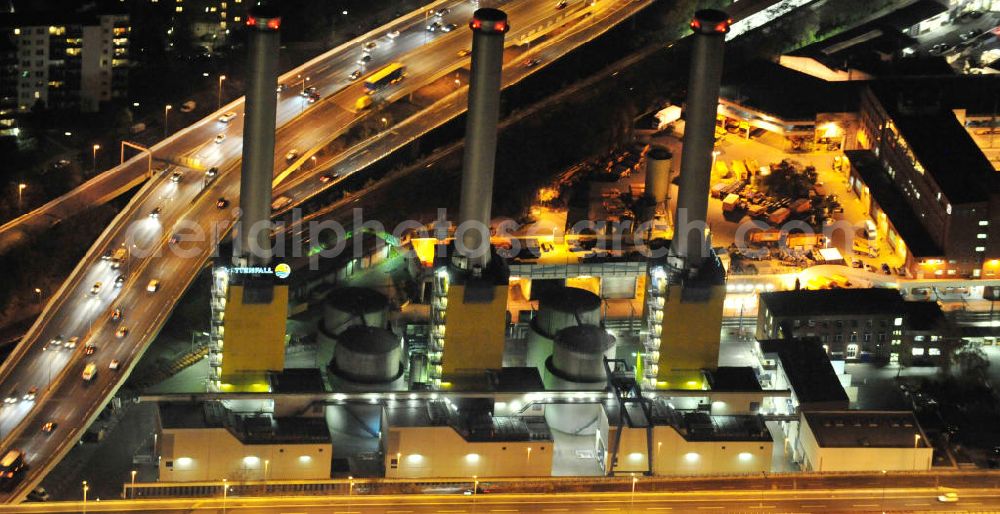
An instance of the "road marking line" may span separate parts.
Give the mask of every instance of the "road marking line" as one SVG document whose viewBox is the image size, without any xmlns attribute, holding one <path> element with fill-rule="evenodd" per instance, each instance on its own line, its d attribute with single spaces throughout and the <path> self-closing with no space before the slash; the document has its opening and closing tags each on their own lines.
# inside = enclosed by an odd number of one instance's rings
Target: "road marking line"
<svg viewBox="0 0 1000 514">
<path fill-rule="evenodd" d="M 753 506 L 747 507 L 752 509 L 757 508 L 774 508 L 777 506 L 773 505 L 755 505 L 757 506 Z"/>
<path fill-rule="evenodd" d="M 931 504 L 924 502 L 926 503 L 907 503 L 904 505 L 909 506 L 927 506 Z"/>
<path fill-rule="evenodd" d="M 699 506 L 698 509 L 701 510 L 720 510 L 724 508 L 725 507 L 719 506 Z"/>
<path fill-rule="evenodd" d="M 568 511 L 568 509 L 562 508 L 557 508 L 559 509 L 553 508 L 546 508 L 541 510 L 546 511 L 550 511 L 557 512 L 564 511 Z"/>
<path fill-rule="evenodd" d="M 803 504 L 800 506 L 807 508 L 824 508 L 827 506 L 824 504 Z"/>
<path fill-rule="evenodd" d="M 414 511 L 408 510 L 388 510 L 387 509 L 386 514 L 400 514 L 413 512 Z"/>
<path fill-rule="evenodd" d="M 464 510 L 439 510 L 439 512 L 445 512 L 458 513 L 462 513 L 467 512 Z"/>
<path fill-rule="evenodd" d="M 876 504 L 854 504 L 851 506 L 856 507 L 877 507 L 880 505 Z"/>
<path fill-rule="evenodd" d="M 661 510 L 672 510 L 672 508 L 670 507 L 651 507 L 649 508 L 646 509 L 648 510 L 656 511 Z"/>
</svg>

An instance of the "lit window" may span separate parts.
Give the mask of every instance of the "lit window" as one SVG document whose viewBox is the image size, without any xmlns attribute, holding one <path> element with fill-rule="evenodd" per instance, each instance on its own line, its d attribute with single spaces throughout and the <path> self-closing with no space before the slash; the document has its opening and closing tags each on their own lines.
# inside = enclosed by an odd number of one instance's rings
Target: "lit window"
<svg viewBox="0 0 1000 514">
<path fill-rule="evenodd" d="M 740 452 L 738 456 L 739 460 L 745 462 L 751 460 L 753 456 L 751 453 L 747 452 Z"/>
<path fill-rule="evenodd" d="M 987 226 L 989 225 L 989 221 L 987 220 L 981 220 L 977 223 L 979 223 L 979 226 Z"/>
<path fill-rule="evenodd" d="M 900 317 L 898 317 L 894 319 L 894 326 L 901 326 L 903 321 L 904 320 Z"/>
<path fill-rule="evenodd" d="M 983 233 L 978 233 L 977 236 L 978 239 L 985 239 L 987 238 L 987 234 Z"/>
<path fill-rule="evenodd" d="M 690 452 L 685 454 L 684 459 L 689 463 L 693 463 L 698 461 L 700 457 L 698 453 L 692 452 Z"/>
<path fill-rule="evenodd" d="M 920 356 L 924 355 L 925 351 L 924 348 L 912 348 L 912 355 L 916 356 Z"/>
<path fill-rule="evenodd" d="M 976 252 L 985 252 L 985 247 L 983 246 L 978 246 L 974 248 Z"/>
<path fill-rule="evenodd" d="M 415 465 L 421 463 L 423 459 L 423 456 L 419 454 L 412 454 L 407 456 L 407 463 Z"/>
<path fill-rule="evenodd" d="M 298 461 L 302 464 L 306 464 L 312 461 L 312 457 L 308 455 L 300 455 L 302 456 L 298 457 Z"/>
<path fill-rule="evenodd" d="M 931 356 L 937 356 L 941 355 L 941 351 L 939 348 L 933 347 L 928 349 L 928 354 Z"/>
<path fill-rule="evenodd" d="M 465 456 L 466 461 L 471 464 L 478 463 L 480 459 L 480 455 L 475 453 L 470 453 Z"/>
</svg>

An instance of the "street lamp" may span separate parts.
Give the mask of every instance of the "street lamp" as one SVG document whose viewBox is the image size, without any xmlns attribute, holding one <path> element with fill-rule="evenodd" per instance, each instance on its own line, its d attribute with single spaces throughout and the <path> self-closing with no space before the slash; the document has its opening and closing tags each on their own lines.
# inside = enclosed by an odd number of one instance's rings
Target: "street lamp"
<svg viewBox="0 0 1000 514">
<path fill-rule="evenodd" d="M 132 470 L 131 473 L 131 488 L 132 486 L 131 492 L 131 496 L 133 500 L 135 497 L 135 483 L 137 472 L 136 470 Z"/>
<path fill-rule="evenodd" d="M 353 493 L 353 489 L 354 485 L 353 476 L 349 476 L 349 495 L 350 497 Z"/>
<path fill-rule="evenodd" d="M 227 479 L 223 478 L 225 479 L 222 479 L 223 487 L 223 514 L 225 514 L 226 510 L 227 495 L 228 491 L 228 486 Z"/>
<path fill-rule="evenodd" d="M 98 144 L 94 144 L 92 147 L 93 165 L 93 173 L 96 173 L 96 157 L 97 151 L 102 147 Z"/>
<path fill-rule="evenodd" d="M 302 93 L 304 93 L 306 88 L 306 84 L 310 79 L 310 77 L 306 76 L 303 80 L 301 84 L 302 89 Z"/>
<path fill-rule="evenodd" d="M 714 171 L 716 163 L 717 158 L 721 153 L 722 152 L 718 150 L 714 150 L 712 153 L 712 160 L 710 172 Z"/>
<path fill-rule="evenodd" d="M 169 112 L 172 108 L 172 105 L 168 104 L 166 104 L 164 110 L 164 137 L 166 137 L 168 133 L 168 123 L 169 117 L 168 119 Z"/>
<path fill-rule="evenodd" d="M 22 202 L 23 192 L 27 187 L 28 186 L 24 183 L 19 183 L 18 186 L 18 210 L 20 211 L 22 208 Z"/>
<path fill-rule="evenodd" d="M 87 494 L 89 490 L 88 482 L 83 480 L 82 484 L 83 502 L 83 513 L 86 514 L 87 510 Z"/>
<path fill-rule="evenodd" d="M 218 105 L 217 109 L 221 109 L 222 97 L 222 92 L 223 82 L 226 78 L 226 76 L 224 75 L 220 75 L 218 81 Z"/>
<path fill-rule="evenodd" d="M 881 470 L 882 478 L 882 486 L 881 509 L 884 514 L 885 514 L 885 509 L 884 505 L 885 501 L 885 482 L 886 478 L 887 470 Z"/>
<path fill-rule="evenodd" d="M 265 458 L 264 463 L 264 467 L 263 480 L 266 482 L 268 475 L 269 464 L 269 460 Z"/>
<path fill-rule="evenodd" d="M 634 511 L 634 499 L 638 478 L 633 475 L 632 478 L 632 483 L 630 501 L 630 511 Z"/>
<path fill-rule="evenodd" d="M 42 299 L 42 290 L 39 288 L 34 288 L 34 292 L 37 294 L 38 298 L 38 303 L 41 303 Z"/>
<path fill-rule="evenodd" d="M 478 487 L 478 479 L 477 475 L 473 475 L 473 481 L 474 485 L 473 489 L 473 493 L 474 500 L 477 493 Z"/>
</svg>

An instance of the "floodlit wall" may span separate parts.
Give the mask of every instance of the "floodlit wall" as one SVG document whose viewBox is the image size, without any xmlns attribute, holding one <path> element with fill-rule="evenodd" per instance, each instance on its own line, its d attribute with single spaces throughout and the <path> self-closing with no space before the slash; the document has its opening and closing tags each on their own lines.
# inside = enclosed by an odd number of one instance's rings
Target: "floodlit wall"
<svg viewBox="0 0 1000 514">
<path fill-rule="evenodd" d="M 757 473 L 771 471 L 772 441 L 687 441 L 672 426 L 655 426 L 653 432 L 653 453 L 654 475 L 687 475 L 733 473 Z M 646 432 L 644 428 L 624 428 L 622 435 L 615 473 L 644 472 L 647 467 Z M 609 453 L 614 440 L 616 427 L 611 425 L 608 437 Z"/>
<path fill-rule="evenodd" d="M 274 286 L 272 302 L 265 304 L 243 304 L 243 286 L 230 284 L 224 320 L 223 346 L 221 372 L 223 382 L 245 390 L 255 381 L 261 382 L 266 371 L 280 371 L 284 369 L 285 342 L 284 338 L 288 299 L 288 287 L 283 285 Z"/>
<path fill-rule="evenodd" d="M 452 428 L 447 426 L 409 427 L 389 428 L 385 460 L 386 478 L 461 477 L 513 477 L 550 476 L 552 471 L 553 442 L 549 441 L 468 442 Z"/>
<path fill-rule="evenodd" d="M 704 385 L 702 369 L 717 369 L 723 308 L 726 293 L 724 285 L 710 286 L 711 290 L 706 301 L 681 301 L 683 286 L 673 286 L 668 289 L 663 308 L 663 324 L 658 365 L 657 389 L 702 389 Z"/>
<path fill-rule="evenodd" d="M 246 480 L 289 480 L 330 479 L 332 448 L 330 444 L 309 443 L 305 444 L 263 444 L 245 445 L 225 428 L 185 428 L 181 429 L 163 429 L 161 435 L 159 469 L 159 482 L 218 481 L 224 478 L 231 481 Z"/>
</svg>

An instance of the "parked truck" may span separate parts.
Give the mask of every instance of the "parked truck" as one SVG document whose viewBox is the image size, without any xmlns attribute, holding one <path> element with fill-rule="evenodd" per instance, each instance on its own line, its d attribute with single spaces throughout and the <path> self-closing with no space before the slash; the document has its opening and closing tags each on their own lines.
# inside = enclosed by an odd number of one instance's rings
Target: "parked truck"
<svg viewBox="0 0 1000 514">
<path fill-rule="evenodd" d="M 729 193 L 723 201 L 723 212 L 733 212 L 737 208 L 740 198 L 737 194 Z"/>
<path fill-rule="evenodd" d="M 791 213 L 789 209 L 785 207 L 781 207 L 773 212 L 768 216 L 768 221 L 772 224 L 780 224 L 787 220 Z"/>
<path fill-rule="evenodd" d="M 812 208 L 812 204 L 810 200 L 804 198 L 800 198 L 791 203 L 789 207 L 792 212 L 797 215 L 801 215 L 806 213 Z"/>
</svg>

